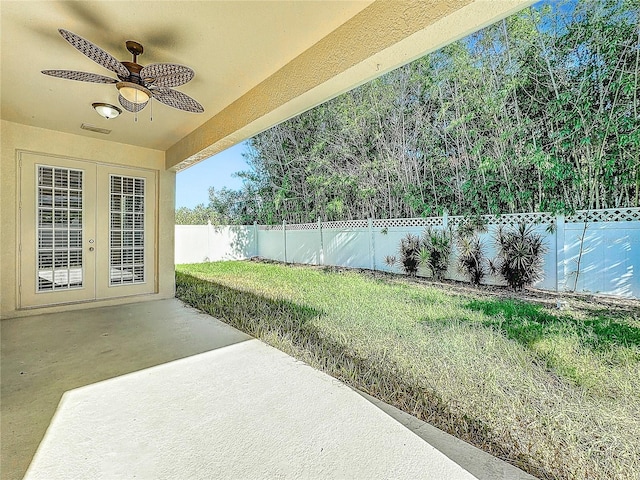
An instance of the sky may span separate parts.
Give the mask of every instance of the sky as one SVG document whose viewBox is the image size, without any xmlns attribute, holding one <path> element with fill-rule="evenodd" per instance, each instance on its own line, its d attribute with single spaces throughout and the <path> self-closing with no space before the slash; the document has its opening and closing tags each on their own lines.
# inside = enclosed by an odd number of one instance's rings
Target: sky
<svg viewBox="0 0 640 480">
<path fill-rule="evenodd" d="M 176 208 L 185 207 L 192 208 L 201 203 L 206 205 L 209 203 L 208 192 L 209 187 L 213 186 L 217 189 L 224 187 L 237 190 L 242 184 L 242 180 L 231 175 L 236 172 L 249 169 L 242 155 L 249 147 L 243 142 L 234 146 L 187 169 L 177 173 L 176 186 Z"/>
</svg>

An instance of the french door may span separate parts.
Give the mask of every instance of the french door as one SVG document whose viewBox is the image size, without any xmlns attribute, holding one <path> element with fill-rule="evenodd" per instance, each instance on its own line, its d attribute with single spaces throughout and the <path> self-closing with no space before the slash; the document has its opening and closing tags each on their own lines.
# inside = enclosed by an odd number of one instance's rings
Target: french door
<svg viewBox="0 0 640 480">
<path fill-rule="evenodd" d="M 156 181 L 155 172 L 80 161 L 26 152 L 20 152 L 20 237 L 19 241 L 20 265 L 20 307 L 33 307 L 95 300 L 123 296 L 151 293 L 155 292 L 155 261 Z"/>
</svg>

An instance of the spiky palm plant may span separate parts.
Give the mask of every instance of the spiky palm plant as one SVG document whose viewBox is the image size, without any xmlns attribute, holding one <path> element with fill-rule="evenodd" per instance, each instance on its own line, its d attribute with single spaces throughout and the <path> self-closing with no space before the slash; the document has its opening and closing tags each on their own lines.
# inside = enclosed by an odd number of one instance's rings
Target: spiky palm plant
<svg viewBox="0 0 640 480">
<path fill-rule="evenodd" d="M 390 267 L 394 267 L 397 263 L 397 257 L 393 255 L 387 255 L 384 260 L 385 264 L 389 266 Z"/>
<path fill-rule="evenodd" d="M 442 279 L 448 268 L 452 245 L 450 232 L 443 230 L 436 230 L 429 227 L 425 230 L 422 239 L 423 248 L 429 253 L 426 265 L 432 273 L 433 277 L 438 280 Z"/>
<path fill-rule="evenodd" d="M 485 233 L 487 230 L 487 221 L 485 217 L 478 215 L 474 216 L 469 216 L 464 218 L 460 224 L 457 229 L 457 236 L 460 238 L 472 237 L 478 233 Z"/>
<path fill-rule="evenodd" d="M 477 235 L 469 236 L 459 237 L 457 242 L 459 251 L 458 264 L 458 270 L 469 278 L 472 284 L 479 285 L 487 273 L 484 249 L 484 245 Z"/>
<path fill-rule="evenodd" d="M 401 239 L 399 247 L 399 263 L 406 274 L 413 276 L 415 276 L 420 265 L 420 252 L 422 245 L 419 237 L 408 233 L 406 236 Z"/>
<path fill-rule="evenodd" d="M 541 235 L 535 232 L 532 226 L 527 226 L 521 222 L 516 229 L 510 230 L 500 227 L 497 231 L 495 237 L 497 252 L 496 261 L 492 262 L 492 268 L 498 272 L 513 290 L 522 290 L 525 286 L 529 286 L 543 278 L 543 256 L 548 250 Z"/>
<path fill-rule="evenodd" d="M 428 267 L 430 260 L 431 254 L 429 250 L 424 246 L 423 242 L 421 242 L 421 246 L 419 250 L 416 255 L 416 257 L 418 261 L 419 267 L 424 266 Z"/>
</svg>

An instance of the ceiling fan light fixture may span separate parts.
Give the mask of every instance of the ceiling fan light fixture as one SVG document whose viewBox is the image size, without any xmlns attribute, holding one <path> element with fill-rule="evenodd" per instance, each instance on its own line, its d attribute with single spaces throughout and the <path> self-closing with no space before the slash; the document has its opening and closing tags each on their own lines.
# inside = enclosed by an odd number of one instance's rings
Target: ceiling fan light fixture
<svg viewBox="0 0 640 480">
<path fill-rule="evenodd" d="M 107 119 L 117 118 L 123 111 L 119 108 L 110 104 L 104 103 L 93 103 L 92 106 L 98 114 Z"/>
<path fill-rule="evenodd" d="M 130 102 L 136 104 L 142 104 L 147 102 L 151 96 L 151 91 L 144 87 L 135 83 L 123 81 L 117 83 L 116 86 L 119 91 L 120 95 Z"/>
</svg>

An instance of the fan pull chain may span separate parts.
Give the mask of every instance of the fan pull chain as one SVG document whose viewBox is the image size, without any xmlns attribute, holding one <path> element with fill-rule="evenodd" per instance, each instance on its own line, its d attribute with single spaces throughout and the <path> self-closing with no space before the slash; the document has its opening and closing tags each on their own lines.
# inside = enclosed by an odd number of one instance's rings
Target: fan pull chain
<svg viewBox="0 0 640 480">
<path fill-rule="evenodd" d="M 150 100 L 150 120 L 152 123 L 153 119 L 153 97 L 151 97 Z"/>
</svg>

